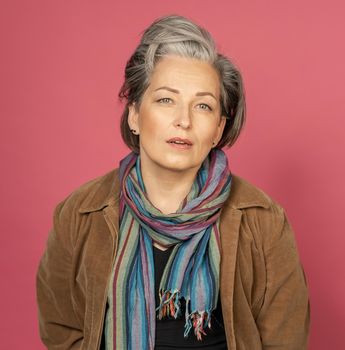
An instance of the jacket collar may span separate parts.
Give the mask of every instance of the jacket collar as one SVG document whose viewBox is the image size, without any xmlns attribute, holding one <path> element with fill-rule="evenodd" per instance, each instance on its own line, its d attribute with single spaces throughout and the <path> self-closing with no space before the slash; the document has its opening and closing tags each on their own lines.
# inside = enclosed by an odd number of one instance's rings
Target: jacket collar
<svg viewBox="0 0 345 350">
<path fill-rule="evenodd" d="M 88 192 L 79 209 L 79 213 L 87 213 L 101 210 L 107 206 L 118 206 L 120 189 L 119 168 L 117 168 L 85 184 L 80 190 L 82 191 L 84 186 L 85 191 Z M 230 195 L 225 205 L 228 207 L 235 209 L 242 209 L 257 206 L 267 208 L 270 206 L 270 199 L 263 191 L 236 174 L 232 173 L 232 182 Z"/>
</svg>

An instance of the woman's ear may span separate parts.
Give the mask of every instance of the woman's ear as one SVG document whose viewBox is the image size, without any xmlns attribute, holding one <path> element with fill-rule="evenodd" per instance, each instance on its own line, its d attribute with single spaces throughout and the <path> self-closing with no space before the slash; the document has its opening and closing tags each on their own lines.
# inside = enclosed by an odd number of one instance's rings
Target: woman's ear
<svg viewBox="0 0 345 350">
<path fill-rule="evenodd" d="M 139 113 L 136 108 L 135 102 L 131 103 L 133 104 L 128 105 L 128 119 L 127 117 L 129 127 L 131 130 L 135 130 L 135 134 L 139 134 L 139 124 L 138 120 L 139 116 Z"/>
</svg>

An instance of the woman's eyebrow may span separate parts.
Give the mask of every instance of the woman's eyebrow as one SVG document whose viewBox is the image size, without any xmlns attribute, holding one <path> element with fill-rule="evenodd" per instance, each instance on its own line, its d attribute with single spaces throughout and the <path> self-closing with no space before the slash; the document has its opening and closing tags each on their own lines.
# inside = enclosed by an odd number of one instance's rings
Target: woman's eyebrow
<svg viewBox="0 0 345 350">
<path fill-rule="evenodd" d="M 163 89 L 170 91 L 174 93 L 178 94 L 181 92 L 178 90 L 174 89 L 167 86 L 164 86 L 160 87 L 154 90 L 155 91 Z M 217 100 L 215 96 L 210 92 L 198 92 L 194 95 L 199 96 L 204 96 L 208 95 L 212 97 L 216 100 Z"/>
</svg>

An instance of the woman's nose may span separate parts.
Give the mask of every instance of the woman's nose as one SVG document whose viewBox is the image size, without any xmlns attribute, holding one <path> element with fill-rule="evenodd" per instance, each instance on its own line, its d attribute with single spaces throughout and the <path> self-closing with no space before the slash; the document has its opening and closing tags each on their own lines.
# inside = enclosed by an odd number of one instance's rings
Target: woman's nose
<svg viewBox="0 0 345 350">
<path fill-rule="evenodd" d="M 191 126 L 191 112 L 189 106 L 182 106 L 176 111 L 176 115 L 174 123 L 175 126 L 185 128 L 190 128 Z"/>
</svg>

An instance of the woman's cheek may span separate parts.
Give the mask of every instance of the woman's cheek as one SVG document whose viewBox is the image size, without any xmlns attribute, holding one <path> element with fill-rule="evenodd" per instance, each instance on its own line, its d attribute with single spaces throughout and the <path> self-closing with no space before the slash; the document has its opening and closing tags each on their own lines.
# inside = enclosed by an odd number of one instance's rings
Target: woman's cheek
<svg viewBox="0 0 345 350">
<path fill-rule="evenodd" d="M 200 139 L 202 139 L 203 144 L 212 144 L 212 142 L 215 137 L 214 125 L 207 125 L 206 127 L 202 128 L 199 132 Z"/>
</svg>

